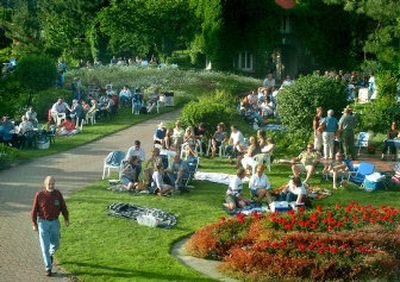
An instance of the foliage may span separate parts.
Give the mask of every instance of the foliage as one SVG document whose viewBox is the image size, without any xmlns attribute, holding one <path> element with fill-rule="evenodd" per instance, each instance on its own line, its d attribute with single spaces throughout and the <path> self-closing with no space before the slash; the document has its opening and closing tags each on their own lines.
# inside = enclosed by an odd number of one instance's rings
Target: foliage
<svg viewBox="0 0 400 282">
<path fill-rule="evenodd" d="M 7 161 L 12 160 L 15 158 L 16 154 L 16 149 L 7 145 L 3 144 L 5 143 L 0 143 L 0 163 L 3 162 Z"/>
<path fill-rule="evenodd" d="M 37 91 L 44 90 L 54 85 L 57 74 L 57 71 L 55 63 L 52 59 L 47 56 L 40 54 L 33 54 L 22 58 L 17 65 L 15 72 L 15 76 L 24 87 L 30 91 Z"/>
<path fill-rule="evenodd" d="M 185 105 L 180 118 L 184 126 L 197 126 L 200 122 L 204 122 L 206 126 L 206 135 L 211 136 L 215 130 L 216 125 L 221 122 L 222 122 L 227 126 L 231 125 L 234 120 L 240 119 L 240 118 L 234 107 L 235 103 L 231 95 L 224 92 L 217 91 L 214 96 L 201 97 L 198 101 L 193 101 Z"/>
<path fill-rule="evenodd" d="M 100 26 L 100 30 L 106 34 L 109 38 L 112 50 L 116 53 L 126 52 L 132 54 L 142 57 L 154 51 L 159 52 L 165 55 L 170 55 L 173 50 L 181 49 L 190 40 L 193 35 L 193 14 L 189 6 L 187 1 L 177 0 L 173 0 L 163 1 L 161 5 L 157 0 L 147 0 L 129 1 L 112 1 L 111 5 L 101 10 L 98 15 L 98 21 Z"/>
<path fill-rule="evenodd" d="M 24 106 L 27 100 L 27 96 L 25 95 L 21 85 L 15 78 L 15 74 L 14 73 L 6 77 L 1 79 L 0 88 L 0 114 L 7 114 L 12 116 L 20 110 L 22 104 Z"/>
<path fill-rule="evenodd" d="M 397 268 L 400 263 L 400 252 L 398 251 L 400 230 L 400 210 L 388 206 L 374 207 L 370 205 L 364 206 L 351 202 L 347 207 L 339 204 L 332 208 L 324 210 L 321 206 L 317 206 L 317 210 L 305 212 L 302 208 L 298 212 L 274 213 L 267 215 L 260 215 L 255 212 L 250 218 L 239 214 L 235 219 L 227 219 L 223 218 L 218 222 L 197 231 L 189 241 L 187 250 L 194 255 L 205 255 L 216 254 L 224 259 L 221 269 L 234 276 L 252 281 L 262 281 L 277 277 L 283 279 L 299 278 L 318 280 L 335 280 L 345 275 L 353 279 L 362 279 L 374 277 L 393 279 L 400 274 L 396 271 L 386 271 L 386 267 Z M 241 230 L 236 233 L 231 230 Z"/>
<path fill-rule="evenodd" d="M 337 117 L 346 105 L 346 92 L 343 84 L 333 79 L 329 79 L 322 77 L 318 77 L 309 75 L 300 78 L 292 85 L 283 89 L 277 96 L 278 112 L 282 122 L 289 130 L 301 132 L 305 135 L 302 136 L 309 136 L 312 131 L 312 121 L 317 107 L 321 106 L 326 111 L 329 109 L 333 109 Z"/>
<path fill-rule="evenodd" d="M 398 43 L 400 39 L 400 7 L 397 0 L 378 1 L 374 0 L 361 0 L 357 1 L 349 0 L 324 0 L 324 2 L 331 4 L 339 4 L 343 6 L 344 10 L 354 13 L 365 15 L 374 20 L 374 24 L 369 30 L 373 31 L 369 35 L 368 39 L 365 43 L 364 51 L 374 54 L 383 65 L 385 69 L 392 70 L 396 75 L 400 75 L 400 54 L 398 51 Z"/>
<path fill-rule="evenodd" d="M 187 69 L 192 67 L 191 59 L 189 51 L 174 51 L 171 56 L 167 58 L 166 63 L 169 64 L 176 64 L 180 67 L 179 68 Z"/>
</svg>

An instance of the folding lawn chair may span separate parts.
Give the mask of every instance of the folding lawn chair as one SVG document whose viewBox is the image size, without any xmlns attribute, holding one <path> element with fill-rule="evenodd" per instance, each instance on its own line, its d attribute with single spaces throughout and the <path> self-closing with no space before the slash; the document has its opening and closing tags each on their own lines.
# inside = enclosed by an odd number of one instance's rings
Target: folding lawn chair
<svg viewBox="0 0 400 282">
<path fill-rule="evenodd" d="M 360 185 L 364 182 L 365 176 L 372 174 L 374 171 L 375 167 L 373 164 L 365 162 L 361 162 L 357 170 L 353 171 L 354 172 L 349 172 L 348 176 L 348 180 L 359 185 Z"/>
<path fill-rule="evenodd" d="M 111 176 L 110 175 L 110 170 L 113 169 L 118 169 L 119 171 L 121 161 L 125 158 L 125 152 L 121 151 L 112 151 L 114 152 L 110 152 L 104 160 L 103 171 L 102 179 L 106 178 L 105 177 L 106 171 L 107 169 L 107 177 Z"/>
<path fill-rule="evenodd" d="M 355 146 L 358 147 L 358 156 L 360 156 L 360 152 L 362 147 L 367 148 L 368 146 L 369 137 L 369 133 L 367 132 L 360 132 L 358 138 L 355 143 Z"/>
</svg>

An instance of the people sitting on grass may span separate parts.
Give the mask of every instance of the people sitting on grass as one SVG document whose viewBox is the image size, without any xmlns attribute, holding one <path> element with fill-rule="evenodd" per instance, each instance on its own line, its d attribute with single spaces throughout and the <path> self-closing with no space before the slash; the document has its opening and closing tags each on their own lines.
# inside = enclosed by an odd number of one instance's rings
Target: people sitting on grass
<svg viewBox="0 0 400 282">
<path fill-rule="evenodd" d="M 181 145 L 183 144 L 183 137 L 185 132 L 186 131 L 182 128 L 180 120 L 178 120 L 175 122 L 175 126 L 173 130 L 173 141 L 176 149 L 179 150 Z"/>
<path fill-rule="evenodd" d="M 169 164 L 169 168 L 166 171 L 171 183 L 174 184 L 175 188 L 176 189 L 183 186 L 184 184 L 183 182 L 182 184 L 183 177 L 184 175 L 189 173 L 188 165 L 187 165 L 186 161 L 185 161 L 180 158 L 180 154 L 176 154 L 173 161 Z"/>
<path fill-rule="evenodd" d="M 119 179 L 121 184 L 129 191 L 134 191 L 136 188 L 138 184 L 139 175 L 137 173 L 138 169 L 136 168 L 140 165 L 138 156 L 129 156 L 129 157 L 121 161 L 119 175 Z"/>
<path fill-rule="evenodd" d="M 307 190 L 305 185 L 303 184 L 302 183 L 300 178 L 296 176 L 291 179 L 290 180 L 287 186 L 281 192 L 277 200 L 279 201 L 296 202 L 296 204 L 305 204 L 307 194 Z"/>
<path fill-rule="evenodd" d="M 145 163 L 145 172 L 146 180 L 149 182 L 147 183 L 151 183 L 152 176 L 155 169 L 158 165 L 162 165 L 162 160 L 160 156 L 160 149 L 158 148 L 153 148 L 150 159 L 148 159 Z"/>
<path fill-rule="evenodd" d="M 33 127 L 37 127 L 38 125 L 37 113 L 34 110 L 32 106 L 30 106 L 25 114 L 26 119 L 32 123 Z"/>
<path fill-rule="evenodd" d="M 145 160 L 145 154 L 144 150 L 141 146 L 141 144 L 140 140 L 135 140 L 134 142 L 134 146 L 130 147 L 127 152 L 126 158 L 128 158 L 132 156 L 136 156 L 138 159 L 138 164 L 136 167 L 136 173 L 138 177 L 139 177 L 142 170 L 142 164 Z"/>
<path fill-rule="evenodd" d="M 160 146 L 161 149 L 163 142 L 163 141 L 166 135 L 166 127 L 164 123 L 162 121 L 158 126 L 153 136 L 154 145 L 155 144 L 156 144 Z"/>
<path fill-rule="evenodd" d="M 198 155 L 196 149 L 198 145 L 195 137 L 193 133 L 192 127 L 188 127 L 185 131 L 185 133 L 183 137 L 184 146 L 185 145 L 183 149 L 185 151 L 186 159 L 189 158 L 194 158 L 198 157 Z"/>
<path fill-rule="evenodd" d="M 14 131 L 14 126 L 7 115 L 6 115 L 2 117 L 0 127 L 0 142 L 14 146 L 17 145 L 17 139 L 16 135 Z"/>
<path fill-rule="evenodd" d="M 203 148 L 205 144 L 205 142 L 204 142 L 206 130 L 205 123 L 202 122 L 201 121 L 197 127 L 194 127 L 194 136 L 196 140 L 197 145 L 200 149 L 201 147 L 201 152 L 204 152 L 205 150 L 205 148 Z"/>
<path fill-rule="evenodd" d="M 154 184 L 155 188 L 154 193 L 160 196 L 164 196 L 173 191 L 173 187 L 170 185 L 165 183 L 163 179 L 164 173 L 164 169 L 162 164 L 158 164 L 155 168 L 155 169 L 152 175 L 152 180 Z"/>
<path fill-rule="evenodd" d="M 254 156 L 260 153 L 260 149 L 255 137 L 251 136 L 249 140 L 249 145 L 245 153 L 242 158 L 240 155 L 237 158 L 238 163 L 240 162 L 243 168 L 247 170 L 250 165 L 254 162 Z M 247 173 L 250 174 L 252 173 Z"/>
<path fill-rule="evenodd" d="M 246 174 L 244 168 L 239 168 L 241 169 L 238 169 L 235 176 L 231 178 L 226 194 L 224 206 L 225 207 L 230 210 L 234 210 L 237 208 L 242 208 L 246 206 L 250 203 L 250 201 L 242 196 L 243 184 L 243 179 L 245 178 Z"/>
<path fill-rule="evenodd" d="M 67 115 L 68 114 L 72 111 L 71 109 L 66 102 L 65 102 L 63 97 L 59 97 L 56 103 L 55 102 L 51 108 L 51 116 L 54 121 L 57 122 L 57 118 L 59 114 L 63 114 Z"/>
<path fill-rule="evenodd" d="M 257 204 L 261 204 L 263 199 L 265 198 L 268 204 L 272 203 L 272 199 L 270 194 L 268 190 L 272 189 L 271 188 L 271 185 L 269 181 L 267 176 L 264 174 L 265 168 L 264 164 L 259 164 L 256 169 L 256 173 L 252 175 L 249 182 L 249 186 L 251 193 L 252 196 L 257 198 Z"/>
<path fill-rule="evenodd" d="M 156 107 L 159 100 L 159 96 L 158 89 L 155 89 L 154 92 L 150 93 L 148 97 L 147 106 L 147 112 L 149 113 Z"/>
<path fill-rule="evenodd" d="M 335 156 L 335 160 L 334 160 L 328 165 L 324 167 L 323 174 L 323 178 L 326 180 L 331 176 L 333 180 L 333 189 L 337 189 L 338 187 L 337 188 L 338 180 L 341 187 L 345 188 L 346 184 L 345 178 L 347 171 L 347 166 L 343 159 L 343 155 L 341 152 L 337 152 Z"/>
<path fill-rule="evenodd" d="M 229 140 L 229 145 L 227 148 L 227 153 L 230 158 L 234 158 L 241 154 L 245 151 L 244 138 L 244 137 L 240 130 L 238 130 L 236 126 L 232 124 L 231 128 L 231 132 Z"/>
<path fill-rule="evenodd" d="M 139 115 L 142 108 L 144 104 L 143 100 L 143 96 L 141 92 L 140 88 L 137 88 L 135 92 L 133 93 L 132 97 L 132 101 L 134 109 L 134 113 L 135 115 Z"/>
<path fill-rule="evenodd" d="M 21 121 L 19 125 L 18 124 L 17 132 L 19 135 L 23 135 L 25 132 L 34 130 L 34 128 L 32 122 L 27 119 L 25 115 L 21 117 Z"/>
<path fill-rule="evenodd" d="M 86 115 L 84 110 L 82 106 L 79 102 L 78 100 L 74 99 L 72 102 L 71 111 L 71 115 L 70 113 L 71 118 L 75 120 L 76 122 L 76 124 L 78 127 L 80 122 L 81 124 L 84 120 Z"/>
<path fill-rule="evenodd" d="M 170 153 L 171 152 L 175 151 L 176 149 L 173 142 L 173 130 L 172 128 L 168 128 L 166 131 L 166 135 L 163 140 L 162 143 L 162 149 Z"/>
<path fill-rule="evenodd" d="M 75 123 L 71 118 L 70 116 L 67 116 L 65 120 L 57 127 L 59 128 L 58 135 L 61 136 L 70 136 L 75 135 L 79 133 L 79 130 L 75 128 Z"/>
<path fill-rule="evenodd" d="M 384 147 L 383 147 L 381 159 L 384 160 L 387 155 L 390 154 L 392 155 L 392 160 L 395 161 L 396 149 L 395 143 L 393 141 L 399 134 L 400 131 L 398 130 L 397 125 L 395 121 L 393 121 L 387 133 L 387 138 L 384 142 Z"/>
<path fill-rule="evenodd" d="M 127 85 L 125 85 L 121 91 L 120 90 L 119 97 L 120 105 L 123 106 L 129 106 L 132 98 L 132 94 Z"/>
<path fill-rule="evenodd" d="M 98 111 L 97 104 L 97 100 L 95 99 L 91 99 L 90 102 L 90 106 L 87 112 L 86 113 L 86 119 L 95 119 L 96 115 Z"/>
<path fill-rule="evenodd" d="M 224 132 L 225 127 L 224 123 L 221 122 L 217 125 L 216 130 L 213 135 L 211 141 L 211 155 L 212 159 L 216 154 L 219 149 L 227 140 L 227 134 L 225 130 Z"/>
<path fill-rule="evenodd" d="M 300 153 L 298 157 L 292 159 L 292 171 L 295 177 L 299 177 L 302 172 L 306 172 L 306 177 L 304 182 L 308 183 L 315 170 L 316 165 L 319 163 L 321 157 L 320 153 L 314 150 L 314 148 L 313 144 L 308 144 L 306 150 L 301 153 Z"/>
</svg>

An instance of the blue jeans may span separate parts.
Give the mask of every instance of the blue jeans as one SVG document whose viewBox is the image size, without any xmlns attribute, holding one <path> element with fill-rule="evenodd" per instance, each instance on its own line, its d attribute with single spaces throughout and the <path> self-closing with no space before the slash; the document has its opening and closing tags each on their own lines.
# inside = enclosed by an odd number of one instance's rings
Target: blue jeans
<svg viewBox="0 0 400 282">
<path fill-rule="evenodd" d="M 60 224 L 58 219 L 50 221 L 38 218 L 38 227 L 39 237 L 41 248 L 43 258 L 46 270 L 52 270 L 52 265 L 50 256 L 53 256 L 55 252 L 59 247 L 60 239 Z"/>
</svg>

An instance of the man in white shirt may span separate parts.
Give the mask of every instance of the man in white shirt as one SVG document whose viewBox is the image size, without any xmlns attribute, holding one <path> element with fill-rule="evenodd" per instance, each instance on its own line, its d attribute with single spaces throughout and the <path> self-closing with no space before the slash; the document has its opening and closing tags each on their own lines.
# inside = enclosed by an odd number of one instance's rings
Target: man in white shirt
<svg viewBox="0 0 400 282">
<path fill-rule="evenodd" d="M 127 85 L 125 85 L 121 91 L 120 90 L 119 97 L 121 105 L 129 105 L 129 103 L 132 97 L 132 94 Z"/>
<path fill-rule="evenodd" d="M 137 156 L 139 160 L 138 159 L 138 164 L 136 167 L 136 175 L 139 177 L 140 174 L 142 169 L 142 162 L 144 162 L 145 158 L 145 153 L 143 148 L 141 148 L 141 143 L 139 140 L 135 140 L 134 142 L 134 146 L 130 147 L 127 152 L 126 159 L 129 159 L 130 156 Z"/>
<path fill-rule="evenodd" d="M 66 102 L 65 102 L 63 97 L 59 97 L 56 103 L 54 103 L 51 109 L 51 115 L 54 121 L 57 123 L 58 115 L 61 114 L 67 114 L 67 112 L 72 112 L 71 108 L 70 108 Z M 61 121 L 62 120 L 58 121 L 61 122 Z"/>
<path fill-rule="evenodd" d="M 232 125 L 231 128 L 231 133 L 229 141 L 229 144 L 233 145 L 233 148 L 237 150 L 240 154 L 243 150 L 244 144 L 244 137 L 242 133 L 238 130 L 236 126 Z"/>
<path fill-rule="evenodd" d="M 287 75 L 285 80 L 282 82 L 282 86 L 285 87 L 290 85 L 293 84 L 293 79 L 292 81 L 289 75 Z"/>
<path fill-rule="evenodd" d="M 261 164 L 257 166 L 256 173 L 251 176 L 249 183 L 249 187 L 251 191 L 251 193 L 253 197 L 257 197 L 257 201 L 260 205 L 264 197 L 265 198 L 266 198 L 268 204 L 272 203 L 272 199 L 270 193 L 266 190 L 270 190 L 271 186 L 267 176 L 264 174 L 265 166 Z"/>
<path fill-rule="evenodd" d="M 263 84 L 263 86 L 268 88 L 271 89 L 275 87 L 276 83 L 275 82 L 275 78 L 274 80 L 273 75 L 272 73 L 268 73 L 266 79 L 264 79 Z"/>
</svg>

